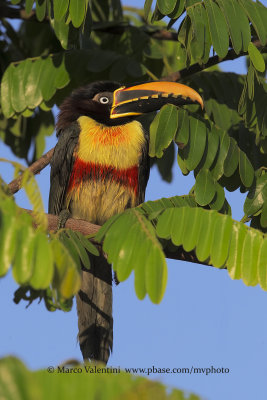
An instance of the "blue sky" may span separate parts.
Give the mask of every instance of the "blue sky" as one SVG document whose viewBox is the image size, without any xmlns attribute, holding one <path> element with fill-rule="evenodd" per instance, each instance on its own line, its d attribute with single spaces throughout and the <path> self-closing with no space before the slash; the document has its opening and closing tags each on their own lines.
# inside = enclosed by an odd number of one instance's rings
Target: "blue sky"
<svg viewBox="0 0 267 400">
<path fill-rule="evenodd" d="M 165 295 L 160 305 L 154 305 L 147 298 L 141 302 L 135 296 L 132 276 L 125 282 L 114 288 L 114 350 L 108 364 L 113 366 L 151 368 L 154 364 L 155 368 L 212 368 L 229 368 L 229 374 L 153 374 L 150 378 L 159 380 L 167 385 L 198 394 L 203 398 L 213 400 L 255 399 L 260 400 L 266 398 L 267 354 L 267 295 L 258 287 L 253 288 L 247 287 L 240 281 L 232 281 L 226 271 L 217 270 L 210 267 L 176 261 L 168 260 L 168 283 Z M 54 366 L 69 358 L 82 359 L 77 341 L 77 319 L 75 305 L 70 313 L 59 312 L 49 313 L 42 304 L 34 304 L 26 309 L 24 304 L 15 305 L 12 300 L 14 291 L 17 287 L 10 273 L 0 281 L 0 313 L 1 327 L 0 356 L 11 354 L 18 356 L 32 369 Z M 187 193 L 193 184 L 193 176 L 183 177 L 177 166 L 174 167 L 174 181 L 170 185 L 162 181 L 153 167 L 146 195 L 147 200 Z M 238 192 L 226 194 L 233 208 L 233 217 L 239 220 L 242 216 L 243 195 Z M 41 188 L 46 209 L 49 189 L 49 168 L 46 168 L 37 178 Z M 245 73 L 245 58 L 233 62 L 227 62 L 220 64 L 224 70 Z M 7 181 L 12 180 L 12 169 L 5 164 L 0 164 L 1 174 Z M 0 143 L 0 157 L 15 158 L 6 146 Z M 18 204 L 25 208 L 30 208 L 22 192 L 16 196 Z M 47 150 L 54 146 L 56 142 L 54 136 L 47 139 Z"/>
</svg>

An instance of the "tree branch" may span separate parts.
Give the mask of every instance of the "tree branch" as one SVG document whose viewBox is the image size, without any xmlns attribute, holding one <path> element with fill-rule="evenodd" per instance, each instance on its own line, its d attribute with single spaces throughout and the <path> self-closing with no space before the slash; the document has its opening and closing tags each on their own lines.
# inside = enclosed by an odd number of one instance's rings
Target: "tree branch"
<svg viewBox="0 0 267 400">
<path fill-rule="evenodd" d="M 43 169 L 50 163 L 54 150 L 54 148 L 50 150 L 42 156 L 30 166 L 30 167 L 26 169 L 29 170 L 35 175 L 39 173 Z M 20 176 L 9 183 L 8 185 L 9 193 L 14 194 L 21 189 L 21 185 L 23 174 L 26 172 L 23 172 Z"/>
<path fill-rule="evenodd" d="M 66 222 L 65 227 L 68 229 L 75 230 L 73 231 L 78 231 L 84 235 L 88 235 L 95 234 L 97 233 L 101 226 L 90 223 L 84 220 L 79 219 L 69 218 Z M 46 214 L 46 215 L 48 222 L 48 231 L 52 232 L 57 230 L 58 228 L 59 217 L 56 215 L 50 214 Z M 30 210 L 24 209 L 22 210 L 33 216 L 33 226 L 37 229 L 37 225 L 34 220 L 34 212 Z"/>
<path fill-rule="evenodd" d="M 237 55 L 234 50 L 230 49 L 227 54 L 223 59 L 217 56 L 217 55 L 209 58 L 209 60 L 206 64 L 200 65 L 196 63 L 187 68 L 182 69 L 182 70 L 171 73 L 171 74 L 160 79 L 162 81 L 171 81 L 173 82 L 178 81 L 184 78 L 192 75 L 196 73 L 204 70 L 210 67 L 218 64 L 224 61 L 233 60 L 234 60 L 240 57 L 245 56 L 249 53 L 245 52 L 241 52 Z M 255 39 L 251 42 L 264 53 L 267 53 L 267 46 L 262 46 L 259 40 L 260 39 Z"/>
<path fill-rule="evenodd" d="M 78 219 L 69 218 L 66 223 L 65 227 L 74 231 L 78 231 L 84 235 L 90 235 L 95 234 L 100 230 L 101 226 L 90 223 L 84 220 Z M 184 251 L 181 245 L 174 253 L 168 250 L 164 250 L 165 256 L 170 259 L 185 261 L 205 265 L 210 265 L 206 262 L 200 262 L 193 251 L 189 252 Z M 50 214 L 46 214 L 48 221 L 48 231 L 56 231 L 58 226 L 59 218 L 58 216 Z M 33 211 L 25 209 L 22 209 L 29 214 L 33 216 Z M 33 225 L 36 229 L 37 225 L 35 223 L 33 217 Z M 94 242 L 93 238 L 91 242 Z"/>
</svg>

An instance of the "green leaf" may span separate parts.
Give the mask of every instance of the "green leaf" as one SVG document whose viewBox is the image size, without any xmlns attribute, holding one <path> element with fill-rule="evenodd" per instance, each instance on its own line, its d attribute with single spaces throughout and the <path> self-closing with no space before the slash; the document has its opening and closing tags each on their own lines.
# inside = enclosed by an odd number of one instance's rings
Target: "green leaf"
<svg viewBox="0 0 267 400">
<path fill-rule="evenodd" d="M 189 118 L 188 113 L 186 110 L 182 109 L 178 109 L 178 127 L 175 139 L 175 141 L 179 146 L 179 144 L 183 144 L 184 146 L 188 143 L 189 137 Z"/>
<path fill-rule="evenodd" d="M 170 234 L 172 242 L 172 243 L 177 246 L 182 245 L 184 238 L 184 232 L 186 225 L 186 212 L 187 214 L 186 208 L 183 207 L 181 210 L 166 210 L 170 212 L 170 216 L 169 221 L 166 217 L 166 225 L 165 230 L 167 227 L 167 237 L 166 235 L 166 231 L 165 234 L 165 238 L 167 239 Z M 159 219 L 159 224 L 163 218 L 163 216 L 162 215 Z M 168 230 L 168 225 L 170 225 L 170 227 Z M 179 223 L 178 220 L 178 215 L 179 217 Z M 163 215 L 165 216 L 165 212 Z"/>
<path fill-rule="evenodd" d="M 255 74 L 255 70 L 252 63 L 251 62 L 248 69 L 247 78 L 246 76 L 247 82 L 247 86 L 248 92 L 247 90 L 248 98 L 251 100 L 255 99 L 254 98 L 254 88 Z"/>
<path fill-rule="evenodd" d="M 235 140 L 231 137 L 230 138 L 230 144 L 229 148 L 228 153 L 225 159 L 223 168 L 224 170 L 224 175 L 227 177 L 229 177 L 233 175 L 236 170 L 238 166 L 239 158 L 239 154 L 237 145 Z"/>
<path fill-rule="evenodd" d="M 144 54 L 147 58 L 154 59 L 162 59 L 162 47 L 156 40 L 152 39 L 151 40 L 146 46 L 144 49 Z"/>
<path fill-rule="evenodd" d="M 40 85 L 42 73 L 42 70 L 45 66 L 42 59 L 37 59 L 36 61 L 32 61 L 31 63 L 31 67 L 28 75 L 24 83 L 25 97 L 26 103 L 28 107 L 33 109 L 39 105 L 42 101 L 42 95 Z M 24 74 L 24 80 L 25 78 L 25 72 Z M 28 67 L 27 65 L 26 68 Z"/>
<path fill-rule="evenodd" d="M 47 5 L 46 0 L 36 0 L 36 16 L 38 21 L 42 21 L 44 18 L 46 14 L 46 7 Z"/>
<path fill-rule="evenodd" d="M 12 262 L 14 258 L 17 241 L 17 232 L 18 222 L 17 220 L 15 203 L 10 199 L 5 199 L 0 202 L 0 222 L 1 236 L 2 238 L 0 242 L 0 276 L 5 275 L 10 267 Z"/>
<path fill-rule="evenodd" d="M 212 129 L 208 130 L 207 143 L 207 148 L 202 160 L 199 166 L 199 168 L 204 169 L 209 169 L 212 165 L 217 154 L 219 146 L 220 140 L 217 130 L 212 127 Z"/>
<path fill-rule="evenodd" d="M 218 129 L 217 130 L 218 134 L 219 132 L 220 138 L 220 148 L 218 156 L 216 160 L 215 161 L 215 165 L 212 169 L 211 171 L 214 178 L 215 179 L 217 180 L 223 175 L 224 171 L 224 164 L 226 157 L 227 156 L 230 144 L 230 138 L 226 131 L 222 131 Z"/>
<path fill-rule="evenodd" d="M 190 45 L 191 37 L 189 34 L 191 25 L 191 21 L 188 15 L 186 15 L 184 19 L 179 28 L 178 35 L 178 41 L 187 49 L 188 49 Z"/>
<path fill-rule="evenodd" d="M 147 292 L 146 285 L 146 271 L 142 263 L 138 263 L 137 262 L 134 270 L 134 282 L 135 290 L 137 297 L 139 300 L 143 300 L 145 297 Z M 143 240 L 143 239 L 139 234 L 137 241 L 137 246 L 140 242 L 141 246 L 138 247 L 139 254 L 139 258 L 144 260 L 146 257 L 149 251 L 149 244 L 148 242 Z"/>
<path fill-rule="evenodd" d="M 1 103 L 2 111 L 5 117 L 8 118 L 12 117 L 14 115 L 14 111 L 12 106 L 11 97 L 11 90 L 13 79 L 13 75 L 15 71 L 15 68 L 13 64 L 9 64 L 11 65 L 6 69 L 2 78 L 1 85 Z"/>
<path fill-rule="evenodd" d="M 40 81 L 40 88 L 42 95 L 43 99 L 46 101 L 50 100 L 55 93 L 56 92 L 55 81 L 54 65 L 51 57 L 48 57 L 48 58 L 44 60 L 45 66 L 43 69 L 42 79 Z"/>
<path fill-rule="evenodd" d="M 260 8 L 251 0 L 238 0 L 241 5 L 244 9 L 250 20 L 255 30 L 256 31 L 262 45 L 265 45 L 266 39 L 266 33 L 265 26 L 261 18 L 260 12 Z"/>
<path fill-rule="evenodd" d="M 214 266 L 219 268 L 223 266 L 228 256 L 229 247 L 232 230 L 233 223 L 231 219 L 226 215 L 218 217 L 214 224 L 213 239 L 211 248 L 210 263 Z"/>
<path fill-rule="evenodd" d="M 201 160 L 203 156 L 206 144 L 207 134 L 207 129 L 205 124 L 200 120 L 196 118 L 190 118 L 190 134 L 189 141 L 187 145 L 182 152 L 185 164 L 188 170 L 193 170 L 197 167 Z"/>
<path fill-rule="evenodd" d="M 258 178 L 257 178 L 256 182 L 251 189 L 248 194 L 245 201 L 244 206 L 244 213 L 248 216 L 254 215 L 256 213 L 262 208 L 264 203 L 267 202 L 267 174 L 265 174 Z"/>
<path fill-rule="evenodd" d="M 70 230 L 68 230 L 67 233 L 70 239 L 74 245 L 81 260 L 82 265 L 86 268 L 89 269 L 90 269 L 90 260 L 87 253 L 80 240 L 78 235 L 74 232 Z"/>
<path fill-rule="evenodd" d="M 225 203 L 225 193 L 223 188 L 217 181 L 215 187 L 216 188 L 216 192 L 215 196 L 211 202 L 210 201 L 209 205 L 211 209 L 220 211 L 223 207 Z"/>
<path fill-rule="evenodd" d="M 226 263 L 229 275 L 233 279 L 241 279 L 242 254 L 244 241 L 247 233 L 247 230 L 244 224 L 238 223 L 233 224 L 233 230 L 231 240 L 229 252 L 229 256 Z"/>
<path fill-rule="evenodd" d="M 267 238 L 265 238 L 262 242 L 260 247 L 259 250 L 259 259 L 257 272 L 258 280 L 260 285 L 263 290 L 267 291 L 267 270 L 266 266 L 267 254 Z"/>
<path fill-rule="evenodd" d="M 265 27 L 265 39 L 267 42 L 267 31 L 266 27 L 267 11 L 266 3 L 265 5 L 263 4 L 258 0 L 256 2 L 256 6 L 258 10 L 258 12 L 261 18 L 263 26 Z"/>
<path fill-rule="evenodd" d="M 176 107 L 172 105 L 165 105 L 156 116 L 150 126 L 150 144 L 149 153 L 150 157 L 156 157 L 160 158 L 163 154 L 163 150 L 168 147 L 173 139 L 177 129 L 178 121 L 178 115 Z"/>
<path fill-rule="evenodd" d="M 147 292 L 152 302 L 157 304 L 161 301 L 164 294 L 167 282 L 167 267 L 165 258 L 163 253 L 159 247 L 155 247 L 154 251 L 150 251 L 147 256 L 146 269 L 146 275 L 145 276 Z"/>
<path fill-rule="evenodd" d="M 252 231 L 248 231 L 245 238 L 243 246 L 242 256 L 241 263 L 242 266 L 241 271 L 242 279 L 246 285 L 250 286 L 254 286 L 258 283 L 257 274 L 257 265 L 259 250 L 261 243 L 261 241 L 259 237 L 256 233 Z"/>
<path fill-rule="evenodd" d="M 96 234 L 95 236 L 95 240 L 100 243 L 102 242 L 106 234 L 109 230 L 112 224 L 114 224 L 116 220 L 120 217 L 120 214 L 116 214 L 110 218 L 104 223 Z"/>
<path fill-rule="evenodd" d="M 151 8 L 153 0 L 145 0 L 144 9 L 144 17 L 147 22 L 148 18 Z"/>
<path fill-rule="evenodd" d="M 59 65 L 59 60 L 57 59 L 53 69 L 54 69 L 53 73 L 54 75 L 54 79 L 52 79 L 52 81 L 57 89 L 61 89 L 65 87 L 70 81 L 70 76 L 66 66 L 66 59 L 63 55 L 63 57 L 60 57 L 60 63 Z"/>
<path fill-rule="evenodd" d="M 192 39 L 190 45 L 190 49 L 194 60 L 201 62 L 207 52 L 209 53 L 210 48 L 211 44 L 211 40 L 210 33 L 208 27 L 208 22 L 206 10 L 203 6 L 203 3 L 199 3 L 192 7 L 188 8 L 187 11 L 192 23 Z"/>
<path fill-rule="evenodd" d="M 248 46 L 248 52 L 251 60 L 255 68 L 260 72 L 264 72 L 265 70 L 265 63 L 264 59 L 262 55 L 255 45 L 251 42 L 250 42 Z"/>
<path fill-rule="evenodd" d="M 214 179 L 213 178 L 209 170 L 207 169 L 203 170 L 203 168 L 199 173 L 196 178 L 195 188 L 195 192 L 196 200 L 199 205 L 204 206 L 210 203 L 214 197 L 216 192 Z"/>
<path fill-rule="evenodd" d="M 69 47 L 69 39 L 71 31 L 71 23 L 67 24 L 66 24 L 64 20 L 60 20 L 51 19 L 50 22 L 61 45 L 63 49 L 68 49 Z"/>
<path fill-rule="evenodd" d="M 69 4 L 69 0 L 57 0 L 53 2 L 54 8 L 54 16 L 55 20 L 61 20 L 65 15 L 68 9 Z"/>
<path fill-rule="evenodd" d="M 185 214 L 186 224 L 184 225 L 183 238 L 183 247 L 185 251 L 189 252 L 193 250 L 196 246 L 198 240 L 201 224 L 200 218 L 198 218 L 198 208 L 189 208 L 189 207 L 185 209 Z"/>
<path fill-rule="evenodd" d="M 254 170 L 251 164 L 251 163 L 247 157 L 244 152 L 239 149 L 239 168 L 240 176 L 241 180 L 245 187 L 249 188 L 252 184 L 254 179 Z"/>
<path fill-rule="evenodd" d="M 28 13 L 28 16 L 31 12 L 33 8 L 33 5 L 35 0 L 26 0 L 25 5 L 25 9 L 27 15 Z"/>
<path fill-rule="evenodd" d="M 176 1 L 178 0 L 157 0 L 157 5 L 159 9 L 159 10 L 163 15 L 167 15 L 171 13 L 174 9 L 176 5 Z"/>
<path fill-rule="evenodd" d="M 32 228 L 30 224 L 30 216 L 23 214 L 20 218 L 20 223 L 17 235 L 17 243 L 14 261 L 12 272 L 14 278 L 16 282 L 20 284 L 24 284 L 28 282 L 32 275 L 34 262 L 33 260 L 34 246 L 34 236 Z"/>
<path fill-rule="evenodd" d="M 36 223 L 38 227 L 40 227 L 45 231 L 47 228 L 47 219 L 44 213 L 44 208 L 42 198 L 39 187 L 32 172 L 30 170 L 26 170 L 23 175 L 22 178 L 21 185 L 24 189 L 33 209 L 33 215 Z"/>
<path fill-rule="evenodd" d="M 77 234 L 81 242 L 85 249 L 86 249 L 91 253 L 96 256 L 99 256 L 99 252 L 97 248 L 90 242 L 89 238 L 87 238 L 83 235 L 80 232 L 76 231 L 76 236 Z"/>
<path fill-rule="evenodd" d="M 263 206 L 260 219 L 260 223 L 263 228 L 267 228 L 267 202 L 265 202 Z"/>
<path fill-rule="evenodd" d="M 68 254 L 73 260 L 75 264 L 79 269 L 80 267 L 80 258 L 77 252 L 76 246 L 74 244 L 72 240 L 70 240 L 70 239 L 64 231 L 60 234 L 60 240 L 64 246 Z"/>
<path fill-rule="evenodd" d="M 76 28 L 79 28 L 83 21 L 85 17 L 85 0 L 70 0 L 69 11 L 73 26 Z"/>
<path fill-rule="evenodd" d="M 47 288 L 50 284 L 52 280 L 54 271 L 53 263 L 52 252 L 51 248 L 48 242 L 48 239 L 45 233 L 41 232 L 37 232 L 35 236 L 34 243 L 34 259 L 33 270 L 32 275 L 29 282 L 31 286 L 35 289 L 43 289 Z"/>
<path fill-rule="evenodd" d="M 141 238 L 138 230 L 136 226 L 131 230 L 131 234 L 129 234 L 129 230 L 127 228 L 124 235 L 124 239 L 121 242 L 119 251 L 116 258 L 113 259 L 116 264 L 116 270 L 119 281 L 125 281 L 129 276 L 136 265 L 139 265 L 140 262 L 137 262 L 136 258 L 136 254 L 132 245 L 130 244 L 134 241 L 137 247 L 139 241 L 140 249 L 144 244 L 140 242 Z M 140 260 L 140 253 L 138 257 Z"/>
<path fill-rule="evenodd" d="M 188 175 L 190 171 L 187 168 L 185 162 L 183 158 L 183 155 L 181 155 L 182 151 L 182 150 L 179 149 L 178 151 L 177 158 L 177 162 L 181 170 L 182 174 L 186 176 L 187 175 Z"/>
<path fill-rule="evenodd" d="M 201 224 L 200 228 L 199 235 L 196 247 L 196 255 L 198 259 L 200 262 L 204 261 L 208 259 L 211 252 L 211 238 L 213 237 L 214 225 L 214 221 L 213 219 L 215 215 L 215 211 L 210 211 L 207 213 L 203 212 L 198 216 L 200 219 L 200 224 Z"/>
<path fill-rule="evenodd" d="M 213 45 L 215 50 L 219 57 L 224 58 L 228 52 L 229 42 L 228 31 L 223 14 L 217 4 L 212 0 L 204 0 L 204 4 L 206 8 L 209 22 L 209 27 Z"/>
<path fill-rule="evenodd" d="M 55 271 L 53 281 L 53 286 L 57 288 L 61 296 L 66 299 L 70 298 L 77 293 L 80 287 L 81 281 L 80 271 L 75 262 L 71 254 L 61 241 L 53 239 L 51 243 L 53 253 L 53 257 L 55 262 Z"/>
<path fill-rule="evenodd" d="M 238 15 L 238 21 L 239 29 L 241 30 L 242 42 L 242 49 L 243 51 L 247 51 L 249 42 L 250 42 L 251 38 L 251 31 L 249 22 L 247 17 L 245 13 L 242 9 L 237 0 L 232 0 L 232 3 L 236 11 L 236 15 Z"/>
<path fill-rule="evenodd" d="M 156 164 L 157 166 L 162 179 L 168 182 L 172 182 L 172 168 L 174 161 L 175 155 L 175 151 L 174 144 L 175 143 L 171 142 L 170 146 L 165 150 L 162 158 L 156 159 Z"/>
<path fill-rule="evenodd" d="M 21 63 L 14 67 L 13 72 L 13 76 L 11 90 L 11 99 L 12 105 L 14 110 L 19 113 L 26 109 L 26 103 L 25 99 L 23 82 L 24 72 L 24 65 Z"/>
<path fill-rule="evenodd" d="M 136 229 L 138 229 L 138 224 L 136 220 L 133 215 L 126 213 L 120 216 L 113 225 L 110 225 L 111 228 L 107 231 L 105 235 L 105 239 L 103 243 L 103 248 L 104 252 L 108 255 L 108 261 L 113 264 L 113 268 L 116 272 L 119 260 L 122 253 L 126 250 L 123 248 L 126 236 L 129 234 L 129 229 L 128 227 L 131 221 L 132 230 L 131 228 L 132 233 Z M 116 226 L 118 226 L 121 228 L 116 230 Z M 130 265 L 129 268 L 133 268 Z"/>
<path fill-rule="evenodd" d="M 174 9 L 169 15 L 168 13 L 169 18 L 175 19 L 177 18 L 183 13 L 185 5 L 185 0 L 176 0 L 176 4 Z"/>
<path fill-rule="evenodd" d="M 171 238 L 172 234 L 172 225 L 174 221 L 174 212 L 175 212 L 172 208 L 165 210 L 163 215 L 159 216 L 157 225 L 156 229 L 156 233 L 158 237 L 162 238 L 167 239 Z M 181 228 L 183 224 L 182 221 L 182 217 L 181 219 L 181 223 L 179 224 L 179 228 Z M 181 241 L 178 241 L 177 245 L 179 245 Z"/>
<path fill-rule="evenodd" d="M 243 47 L 247 47 L 248 44 L 244 43 L 243 45 L 243 41 L 248 35 L 250 41 L 250 28 L 249 23 L 245 14 L 243 10 L 240 6 L 237 0 L 230 0 L 226 1 L 222 0 L 217 0 L 218 3 L 223 13 L 227 23 L 233 47 L 236 53 L 239 54 Z"/>
<path fill-rule="evenodd" d="M 248 47 L 251 37 L 250 27 L 249 22 L 243 8 L 239 5 L 238 1 L 234 0 L 227 1 L 219 0 L 218 2 L 223 12 L 227 22 L 232 42 L 233 47 L 236 53 L 239 54 L 240 50 L 247 51 Z"/>
</svg>

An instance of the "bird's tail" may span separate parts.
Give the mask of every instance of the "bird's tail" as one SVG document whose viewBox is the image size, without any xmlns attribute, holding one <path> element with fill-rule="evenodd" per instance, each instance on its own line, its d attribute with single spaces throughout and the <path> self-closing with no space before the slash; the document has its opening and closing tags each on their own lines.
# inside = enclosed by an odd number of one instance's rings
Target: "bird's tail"
<svg viewBox="0 0 267 400">
<path fill-rule="evenodd" d="M 113 329 L 112 306 L 112 275 L 111 266 L 107 261 L 103 254 L 99 256 L 94 256 L 90 254 L 90 262 L 91 266 L 90 271 L 82 267 L 82 279 L 81 288 L 76 297 L 77 305 L 79 337 L 80 347 L 84 360 L 95 360 L 107 363 L 113 344 Z"/>
</svg>

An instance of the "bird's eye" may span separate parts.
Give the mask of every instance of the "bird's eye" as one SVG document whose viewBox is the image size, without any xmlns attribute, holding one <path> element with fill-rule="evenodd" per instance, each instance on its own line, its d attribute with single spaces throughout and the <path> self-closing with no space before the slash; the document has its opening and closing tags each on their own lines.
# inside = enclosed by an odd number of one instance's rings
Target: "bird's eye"
<svg viewBox="0 0 267 400">
<path fill-rule="evenodd" d="M 100 97 L 99 102 L 102 104 L 108 104 L 109 102 L 109 98 L 105 96 L 101 96 L 103 97 Z"/>
</svg>

